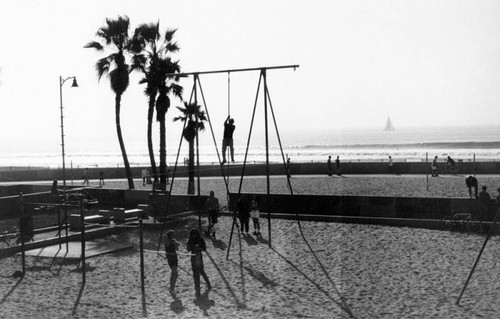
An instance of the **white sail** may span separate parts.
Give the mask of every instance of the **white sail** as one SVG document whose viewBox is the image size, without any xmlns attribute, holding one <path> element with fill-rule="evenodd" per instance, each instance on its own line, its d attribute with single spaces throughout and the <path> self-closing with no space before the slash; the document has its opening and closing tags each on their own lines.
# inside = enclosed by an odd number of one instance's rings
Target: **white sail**
<svg viewBox="0 0 500 319">
<path fill-rule="evenodd" d="M 387 131 L 392 131 L 394 130 L 394 126 L 393 126 L 391 121 L 389 116 L 387 119 L 386 125 L 384 130 Z"/>
</svg>

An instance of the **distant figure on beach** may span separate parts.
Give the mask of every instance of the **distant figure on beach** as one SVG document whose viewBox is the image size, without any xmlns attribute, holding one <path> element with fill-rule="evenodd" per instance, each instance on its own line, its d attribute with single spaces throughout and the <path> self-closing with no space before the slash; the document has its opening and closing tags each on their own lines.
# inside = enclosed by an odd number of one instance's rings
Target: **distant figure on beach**
<svg viewBox="0 0 500 319">
<path fill-rule="evenodd" d="M 250 215 L 249 208 L 249 204 L 245 196 L 243 195 L 242 194 L 237 203 L 238 211 L 238 216 L 240 221 L 241 227 L 241 233 L 245 232 L 245 233 L 248 237 L 249 233 L 249 221 Z"/>
<path fill-rule="evenodd" d="M 234 120 L 229 115 L 224 123 L 224 129 L 223 138 L 222 149 L 223 149 L 222 153 L 223 157 L 222 163 L 223 165 L 226 161 L 226 152 L 228 146 L 230 151 L 231 157 L 231 161 L 234 162 L 234 156 L 233 137 L 233 133 L 235 129 Z"/>
<path fill-rule="evenodd" d="M 211 235 L 215 240 L 216 236 L 216 224 L 218 223 L 219 207 L 219 201 L 214 195 L 214 191 L 210 191 L 210 196 L 207 200 L 206 203 L 206 207 L 208 215 L 208 224 L 207 235 Z"/>
<path fill-rule="evenodd" d="M 455 167 L 455 161 L 449 156 L 448 155 L 446 164 L 448 172 L 454 173 Z"/>
<path fill-rule="evenodd" d="M 187 244 L 187 250 L 192 253 L 191 260 L 191 264 L 192 268 L 195 287 L 195 293 L 197 298 L 201 297 L 200 290 L 200 274 L 204 279 L 206 284 L 209 291 L 212 287 L 210 281 L 204 270 L 202 251 L 206 251 L 206 244 L 201 236 L 199 231 L 195 228 L 190 230 L 189 238 Z"/>
<path fill-rule="evenodd" d="M 85 184 L 89 185 L 88 170 L 88 168 L 84 168 L 86 169 L 83 172 L 83 173 L 82 177 L 83 181 L 82 185 L 86 185 Z"/>
<path fill-rule="evenodd" d="M 431 175 L 432 177 L 436 177 L 440 176 L 438 174 L 438 166 L 437 159 L 438 161 L 438 156 L 435 156 L 435 157 L 432 163 L 431 168 L 432 170 Z"/>
<path fill-rule="evenodd" d="M 468 188 L 470 198 L 472 198 L 472 193 L 471 189 L 474 188 L 475 192 L 475 196 L 476 200 L 478 197 L 478 181 L 475 176 L 469 175 L 466 179 L 466 185 Z"/>
<path fill-rule="evenodd" d="M 287 157 L 286 168 L 287 177 L 289 177 L 290 179 L 291 175 L 290 171 L 291 169 L 291 161 L 289 157 Z"/>
<path fill-rule="evenodd" d="M 333 174 L 333 169 L 332 165 L 331 156 L 329 156 L 327 161 L 328 175 L 328 176 L 332 176 Z"/>
<path fill-rule="evenodd" d="M 389 173 L 392 174 L 394 173 L 394 164 L 391 156 L 389 156 L 389 164 L 388 162 Z"/>
<path fill-rule="evenodd" d="M 488 216 L 489 208 L 489 204 L 491 199 L 490 195 L 487 191 L 487 187 L 486 186 L 482 186 L 482 190 L 479 194 L 480 208 L 480 220 L 485 221 Z"/>
<path fill-rule="evenodd" d="M 147 170 L 148 169 L 144 168 L 141 170 L 142 184 L 144 186 L 146 186 Z"/>
<path fill-rule="evenodd" d="M 168 264 L 171 270 L 170 281 L 170 293 L 173 294 L 175 293 L 175 287 L 178 276 L 178 260 L 177 251 L 180 245 L 180 244 L 175 238 L 175 234 L 173 230 L 169 230 L 167 233 L 167 238 L 165 242 L 165 251 Z"/>
<path fill-rule="evenodd" d="M 104 179 L 104 171 L 101 169 L 99 173 L 99 185 L 103 185 L 105 184 Z"/>
<path fill-rule="evenodd" d="M 336 172 L 337 176 L 341 176 L 341 169 L 339 156 L 338 155 L 335 161 L 336 165 Z"/>
<path fill-rule="evenodd" d="M 255 194 L 251 202 L 251 210 L 250 214 L 253 222 L 254 230 L 253 234 L 257 236 L 261 235 L 260 234 L 260 224 L 259 219 L 260 215 L 259 206 L 259 202 L 258 198 Z"/>
</svg>

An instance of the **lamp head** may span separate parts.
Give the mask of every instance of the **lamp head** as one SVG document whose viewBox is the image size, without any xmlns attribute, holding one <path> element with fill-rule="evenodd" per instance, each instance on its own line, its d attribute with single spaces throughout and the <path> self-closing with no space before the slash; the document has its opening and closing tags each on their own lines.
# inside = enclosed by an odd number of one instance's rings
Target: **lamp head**
<svg viewBox="0 0 500 319">
<path fill-rule="evenodd" d="M 72 86 L 70 87 L 78 87 L 78 83 L 77 82 L 76 77 L 74 77 L 73 80 Z"/>
</svg>

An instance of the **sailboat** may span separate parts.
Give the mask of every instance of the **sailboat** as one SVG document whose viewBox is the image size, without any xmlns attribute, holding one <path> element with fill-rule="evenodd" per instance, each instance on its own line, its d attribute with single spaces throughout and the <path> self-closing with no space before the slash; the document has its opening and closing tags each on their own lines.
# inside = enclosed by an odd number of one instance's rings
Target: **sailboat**
<svg viewBox="0 0 500 319">
<path fill-rule="evenodd" d="M 386 125 L 384 131 L 394 131 L 394 126 L 393 126 L 391 121 L 389 116 L 387 119 Z"/>
</svg>

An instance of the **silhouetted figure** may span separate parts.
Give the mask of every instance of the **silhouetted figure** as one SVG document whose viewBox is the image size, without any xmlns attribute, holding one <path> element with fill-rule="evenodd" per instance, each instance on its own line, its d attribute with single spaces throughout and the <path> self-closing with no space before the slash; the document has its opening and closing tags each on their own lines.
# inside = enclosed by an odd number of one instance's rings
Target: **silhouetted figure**
<svg viewBox="0 0 500 319">
<path fill-rule="evenodd" d="M 249 204 L 245 196 L 241 194 L 241 196 L 237 203 L 238 211 L 238 215 L 240 220 L 241 226 L 241 233 L 245 232 L 245 233 L 248 237 L 249 233 L 249 219 L 250 217 Z"/>
<path fill-rule="evenodd" d="M 206 207 L 208 214 L 208 224 L 207 235 L 211 235 L 215 240 L 216 236 L 216 224 L 218 223 L 219 207 L 219 200 L 214 196 L 214 192 L 210 190 L 210 196 L 207 200 L 206 203 Z"/>
<path fill-rule="evenodd" d="M 488 216 L 489 210 L 489 206 L 491 198 L 489 193 L 487 192 L 487 188 L 486 186 L 482 186 L 482 190 L 479 194 L 480 210 L 480 220 L 486 220 Z"/>
<path fill-rule="evenodd" d="M 446 163 L 448 172 L 454 173 L 455 169 L 455 161 L 449 156 L 447 157 L 447 161 Z"/>
<path fill-rule="evenodd" d="M 228 146 L 230 150 L 231 160 L 233 163 L 234 161 L 234 156 L 233 137 L 233 133 L 235 129 L 234 120 L 229 115 L 224 123 L 224 130 L 223 137 L 222 150 L 223 159 L 222 163 L 223 165 L 226 161 L 226 152 Z"/>
<path fill-rule="evenodd" d="M 328 176 L 332 176 L 333 174 L 333 169 L 332 165 L 331 156 L 329 156 L 327 161 L 328 175 Z"/>
<path fill-rule="evenodd" d="M 189 239 L 187 243 L 187 250 L 192 253 L 191 259 L 191 263 L 193 274 L 194 281 L 195 285 L 195 293 L 197 298 L 201 297 L 200 296 L 200 274 L 204 279 L 208 289 L 212 289 L 209 279 L 204 270 L 204 266 L 203 262 L 202 251 L 206 251 L 206 244 L 199 232 L 198 229 L 193 228 L 190 232 Z"/>
<path fill-rule="evenodd" d="M 336 165 L 336 172 L 337 176 L 341 176 L 341 169 L 339 156 L 338 155 L 335 161 Z"/>
<path fill-rule="evenodd" d="M 89 185 L 88 170 L 88 168 L 85 168 L 85 171 L 84 169 L 82 177 L 83 181 L 82 185 L 88 184 L 87 185 L 87 186 Z"/>
<path fill-rule="evenodd" d="M 472 198 L 472 190 L 470 189 L 474 188 L 475 197 L 477 200 L 478 196 L 478 181 L 475 176 L 469 175 L 466 179 L 466 185 L 468 188 L 470 198 Z"/>
<path fill-rule="evenodd" d="M 104 179 L 104 171 L 101 169 L 99 173 L 99 185 L 103 185 L 105 184 Z"/>
<path fill-rule="evenodd" d="M 438 156 L 435 156 L 435 157 L 432 163 L 431 167 L 432 171 L 431 175 L 432 177 L 436 177 L 440 176 L 438 174 L 438 164 L 437 162 Z"/>
<path fill-rule="evenodd" d="M 175 239 L 175 235 L 174 231 L 170 230 L 167 233 L 167 238 L 165 242 L 165 251 L 168 264 L 171 270 L 170 283 L 170 290 L 169 288 L 171 294 L 175 293 L 175 287 L 178 276 L 178 260 L 177 251 L 180 245 L 180 243 Z"/>
</svg>

